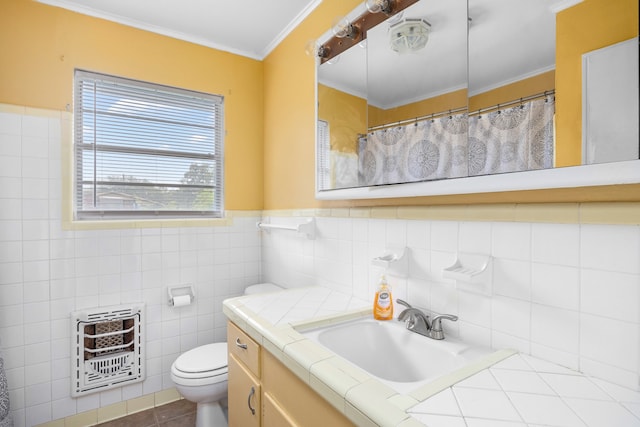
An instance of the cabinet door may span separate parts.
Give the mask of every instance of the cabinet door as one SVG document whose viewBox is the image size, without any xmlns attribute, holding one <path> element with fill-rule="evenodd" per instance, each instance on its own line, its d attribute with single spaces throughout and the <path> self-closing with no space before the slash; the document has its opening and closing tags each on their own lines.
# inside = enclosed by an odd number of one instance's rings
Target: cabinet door
<svg viewBox="0 0 640 427">
<path fill-rule="evenodd" d="M 262 427 L 298 427 L 289 417 L 280 406 L 272 397 L 270 394 L 266 393 L 263 396 L 263 420 Z"/>
<path fill-rule="evenodd" d="M 271 396 L 276 404 L 281 408 L 286 419 L 291 420 L 293 426 L 314 427 L 354 427 L 354 425 L 345 415 L 335 408 L 299 378 L 268 351 L 262 351 L 262 376 L 263 396 Z M 289 424 L 281 424 L 286 426 Z"/>
<path fill-rule="evenodd" d="M 261 422 L 261 387 L 258 381 L 233 355 L 229 355 L 228 362 L 228 409 L 229 427 L 259 427 Z"/>
</svg>

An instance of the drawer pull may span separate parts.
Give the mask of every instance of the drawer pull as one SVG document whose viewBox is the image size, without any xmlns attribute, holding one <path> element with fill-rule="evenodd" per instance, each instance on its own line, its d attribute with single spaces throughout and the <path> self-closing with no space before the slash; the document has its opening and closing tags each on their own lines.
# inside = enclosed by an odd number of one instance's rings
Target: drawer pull
<svg viewBox="0 0 640 427">
<path fill-rule="evenodd" d="M 252 385 L 248 398 L 247 403 L 252 415 L 255 415 L 255 410 L 251 405 L 251 399 L 254 395 L 255 393 L 255 389 Z"/>
<path fill-rule="evenodd" d="M 242 344 L 239 339 L 240 338 L 236 338 L 236 342 L 235 343 L 237 347 L 241 348 L 246 350 L 247 348 L 247 344 Z"/>
</svg>

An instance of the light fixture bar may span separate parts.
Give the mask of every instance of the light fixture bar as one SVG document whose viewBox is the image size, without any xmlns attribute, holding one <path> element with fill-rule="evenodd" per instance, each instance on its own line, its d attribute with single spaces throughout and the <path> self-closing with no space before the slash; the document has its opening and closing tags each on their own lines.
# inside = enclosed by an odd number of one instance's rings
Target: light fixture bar
<svg viewBox="0 0 640 427">
<path fill-rule="evenodd" d="M 367 31 L 410 6 L 418 2 L 420 0 L 389 0 L 393 4 L 391 13 L 383 13 L 381 12 L 373 13 L 367 10 L 355 19 L 353 21 L 352 25 L 356 27 L 358 31 L 354 38 L 342 38 L 334 36 L 321 46 L 318 50 L 324 54 L 319 55 L 321 63 L 324 63 L 345 51 L 351 47 L 363 41 L 366 37 Z"/>
</svg>

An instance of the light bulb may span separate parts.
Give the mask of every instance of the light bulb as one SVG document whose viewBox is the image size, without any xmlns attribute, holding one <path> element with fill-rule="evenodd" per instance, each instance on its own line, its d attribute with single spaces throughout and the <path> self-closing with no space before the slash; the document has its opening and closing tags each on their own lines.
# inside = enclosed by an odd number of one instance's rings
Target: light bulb
<svg viewBox="0 0 640 427">
<path fill-rule="evenodd" d="M 325 63 L 329 65 L 333 65 L 339 62 L 341 57 L 342 56 L 338 55 L 330 59 L 325 62 Z"/>
<path fill-rule="evenodd" d="M 324 58 L 329 55 L 329 48 L 325 46 L 320 44 L 317 40 L 312 39 L 307 42 L 305 46 L 305 53 L 309 56 L 314 57 Z"/>
<path fill-rule="evenodd" d="M 356 27 L 352 25 L 350 21 L 345 17 L 335 19 L 332 25 L 332 31 L 335 36 L 339 38 L 343 38 L 347 37 L 352 39 L 356 37 L 358 33 L 358 31 Z"/>
<path fill-rule="evenodd" d="M 390 14 L 392 12 L 394 4 L 393 5 L 393 0 L 366 0 L 366 6 L 370 13 L 377 13 L 382 12 L 386 14 Z"/>
<path fill-rule="evenodd" d="M 314 57 L 319 56 L 318 54 L 318 50 L 319 46 L 317 41 L 313 39 L 311 39 L 306 43 L 305 48 L 305 54 L 309 56 Z"/>
</svg>

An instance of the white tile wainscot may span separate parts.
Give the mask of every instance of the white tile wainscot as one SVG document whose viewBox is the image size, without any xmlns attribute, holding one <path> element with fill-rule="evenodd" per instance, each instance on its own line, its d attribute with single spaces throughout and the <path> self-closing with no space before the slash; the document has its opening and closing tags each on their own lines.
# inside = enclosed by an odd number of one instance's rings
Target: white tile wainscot
<svg viewBox="0 0 640 427">
<path fill-rule="evenodd" d="M 9 388 L 11 412 L 15 427 L 29 427 L 77 416 L 87 420 L 87 414 L 109 413 L 109 407 L 124 407 L 128 402 L 175 390 L 170 377 L 170 366 L 178 355 L 197 346 L 226 339 L 226 320 L 222 312 L 222 300 L 240 295 L 246 286 L 260 282 L 261 236 L 254 224 L 260 219 L 256 212 L 239 212 L 227 224 L 194 226 L 184 221 L 174 226 L 165 222 L 150 222 L 135 228 L 113 224 L 107 229 L 69 229 L 62 216 L 63 206 L 70 201 L 63 196 L 63 156 L 71 150 L 62 142 L 71 140 L 71 113 L 0 104 L 0 335 Z M 70 395 L 71 340 L 69 322 L 70 312 L 93 307 L 124 304 L 143 301 L 146 305 L 146 379 L 142 382 L 73 399 Z M 194 304 L 174 309 L 166 304 L 167 287 L 193 284 L 196 294 Z"/>
<path fill-rule="evenodd" d="M 532 356 L 511 351 L 497 351 L 474 369 L 464 368 L 406 394 L 399 394 L 366 373 L 300 335 L 292 326 L 307 323 L 326 324 L 370 315 L 370 302 L 323 287 L 306 287 L 259 295 L 246 296 L 225 300 L 223 308 L 225 315 L 281 361 L 299 377 L 358 425 L 410 427 L 416 426 L 445 427 L 535 427 L 544 425 L 562 427 L 587 427 L 606 426 L 627 427 L 640 426 L 640 393 L 563 367 Z"/>
<path fill-rule="evenodd" d="M 636 218 L 640 218 L 640 204 L 629 205 L 627 224 L 614 224 L 527 222 L 487 220 L 402 219 L 400 207 L 381 211 L 372 209 L 336 212 L 334 216 L 316 215 L 317 234 L 314 240 L 283 233 L 262 233 L 262 280 L 288 287 L 318 285 L 370 301 L 382 270 L 370 261 L 390 247 L 406 247 L 409 259 L 406 277 L 387 275 L 395 299 L 400 298 L 427 311 L 457 315 L 461 320 L 444 324 L 446 335 L 491 348 L 511 348 L 632 389 L 640 390 L 640 231 Z M 454 264 L 457 253 L 479 251 L 492 257 L 493 270 L 488 295 L 457 287 L 454 280 L 442 276 L 442 270 Z M 573 219 L 598 206 L 563 206 L 561 210 Z M 537 207 L 520 220 L 529 222 L 541 211 L 554 210 L 547 205 Z M 292 219 L 284 216 L 266 217 L 271 222 L 289 223 Z M 528 211 L 528 206 L 515 206 L 508 209 Z M 605 215 L 613 220 L 615 209 Z"/>
</svg>

